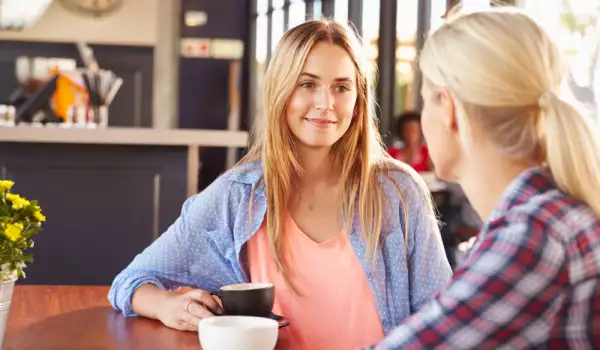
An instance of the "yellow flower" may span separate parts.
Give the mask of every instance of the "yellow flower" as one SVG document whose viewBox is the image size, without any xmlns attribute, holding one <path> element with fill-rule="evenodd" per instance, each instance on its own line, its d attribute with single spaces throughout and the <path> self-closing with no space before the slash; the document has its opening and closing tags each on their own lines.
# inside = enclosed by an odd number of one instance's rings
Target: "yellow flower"
<svg viewBox="0 0 600 350">
<path fill-rule="evenodd" d="M 8 193 L 7 192 L 6 197 L 7 199 L 12 202 L 12 208 L 16 210 L 17 209 L 21 209 L 25 207 L 29 206 L 30 202 L 16 194 Z"/>
<path fill-rule="evenodd" d="M 15 241 L 20 237 L 23 229 L 23 224 L 19 223 L 15 223 L 13 224 L 7 224 L 4 233 L 10 240 Z"/>
<path fill-rule="evenodd" d="M 46 221 L 46 217 L 39 211 L 35 211 L 33 214 L 33 216 L 36 220 L 40 222 L 44 222 Z"/>
<path fill-rule="evenodd" d="M 2 190 L 6 191 L 11 189 L 14 184 L 14 182 L 9 180 L 0 180 L 0 190 Z"/>
</svg>

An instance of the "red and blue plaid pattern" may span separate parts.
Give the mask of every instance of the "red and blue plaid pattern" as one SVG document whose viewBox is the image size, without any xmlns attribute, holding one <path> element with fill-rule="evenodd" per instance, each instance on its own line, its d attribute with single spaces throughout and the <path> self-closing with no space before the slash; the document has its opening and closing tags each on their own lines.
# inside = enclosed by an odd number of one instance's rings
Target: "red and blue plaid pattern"
<svg viewBox="0 0 600 350">
<path fill-rule="evenodd" d="M 437 293 L 432 301 L 394 330 L 381 342 L 369 349 L 516 349 L 533 348 L 556 349 L 600 349 L 600 221 L 588 207 L 558 189 L 548 172 L 542 169 L 529 169 L 515 179 L 480 233 L 468 259 L 448 284 Z"/>
</svg>

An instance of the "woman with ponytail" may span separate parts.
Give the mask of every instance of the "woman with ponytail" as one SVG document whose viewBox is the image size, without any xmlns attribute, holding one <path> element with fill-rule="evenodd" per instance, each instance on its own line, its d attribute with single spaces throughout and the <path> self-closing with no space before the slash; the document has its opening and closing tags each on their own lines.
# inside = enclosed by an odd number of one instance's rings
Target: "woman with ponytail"
<svg viewBox="0 0 600 350">
<path fill-rule="evenodd" d="M 598 127 L 556 94 L 562 82 L 564 67 L 557 47 L 545 31 L 529 17 L 516 9 L 493 9 L 484 11 L 451 15 L 447 22 L 429 36 L 421 55 L 420 65 L 424 78 L 422 124 L 436 172 L 441 178 L 459 183 L 477 212 L 486 221 L 468 258 L 449 283 L 420 311 L 408 318 L 379 344 L 375 349 L 487 349 L 506 348 L 599 349 L 600 345 L 600 153 Z"/>
</svg>

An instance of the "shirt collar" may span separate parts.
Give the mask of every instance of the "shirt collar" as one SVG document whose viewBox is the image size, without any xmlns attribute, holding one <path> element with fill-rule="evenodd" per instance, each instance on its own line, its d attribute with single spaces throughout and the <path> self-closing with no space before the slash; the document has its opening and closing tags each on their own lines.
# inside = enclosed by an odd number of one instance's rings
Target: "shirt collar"
<svg viewBox="0 0 600 350">
<path fill-rule="evenodd" d="M 228 171 L 230 176 L 230 180 L 233 181 L 249 185 L 256 189 L 256 193 L 264 193 L 264 181 L 261 181 L 263 176 L 262 161 L 256 161 L 236 166 Z"/>
<path fill-rule="evenodd" d="M 533 167 L 527 169 L 517 176 L 509 185 L 504 192 L 498 204 L 490 216 L 488 222 L 495 220 L 504 215 L 507 211 L 516 206 L 525 203 L 534 196 L 556 188 L 556 184 L 548 168 L 546 167 Z"/>
<path fill-rule="evenodd" d="M 262 161 L 258 160 L 253 162 L 238 165 L 229 170 L 230 180 L 233 181 L 249 185 L 256 189 L 256 194 L 264 194 L 265 188 L 264 181 L 262 181 L 263 174 Z M 388 177 L 381 173 L 377 177 L 380 183 L 384 183 L 388 181 Z M 393 177 L 394 170 L 390 170 L 390 175 Z M 403 171 L 398 170 L 399 172 Z"/>
</svg>

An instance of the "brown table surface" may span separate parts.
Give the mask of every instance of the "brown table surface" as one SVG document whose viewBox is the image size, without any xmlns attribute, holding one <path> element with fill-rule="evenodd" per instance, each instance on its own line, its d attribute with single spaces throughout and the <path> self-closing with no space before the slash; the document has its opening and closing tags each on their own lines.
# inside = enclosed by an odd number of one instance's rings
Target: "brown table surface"
<svg viewBox="0 0 600 350">
<path fill-rule="evenodd" d="M 107 298 L 108 286 L 38 286 L 16 285 L 11 304 L 3 350 L 42 350 L 131 349 L 201 349 L 197 332 L 183 332 L 169 329 L 157 321 L 134 317 L 125 317 L 110 307 Z"/>
</svg>

